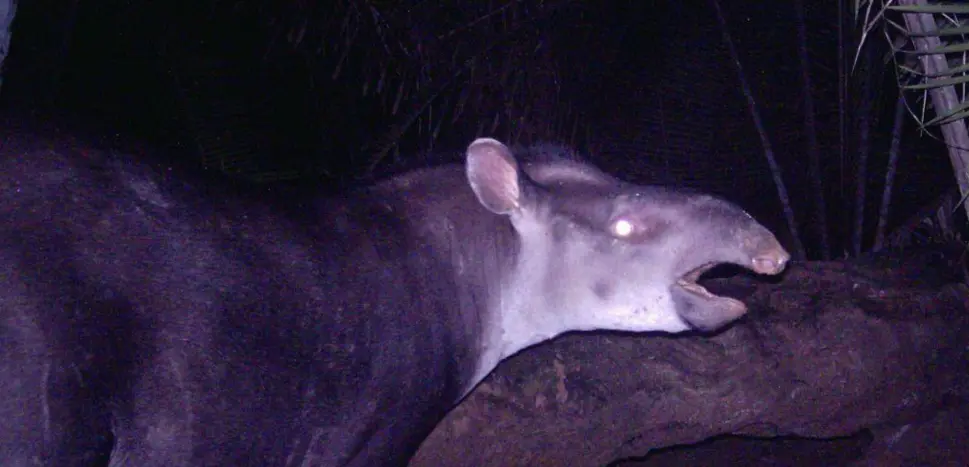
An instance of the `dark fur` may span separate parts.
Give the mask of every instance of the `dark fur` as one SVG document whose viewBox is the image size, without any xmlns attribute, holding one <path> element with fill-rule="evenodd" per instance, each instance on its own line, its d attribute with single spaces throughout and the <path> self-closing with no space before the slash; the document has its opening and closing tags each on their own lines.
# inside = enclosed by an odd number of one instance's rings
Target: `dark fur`
<svg viewBox="0 0 969 467">
<path fill-rule="evenodd" d="M 112 416 L 118 466 L 128 457 L 163 466 L 192 465 L 280 465 L 314 460 L 322 465 L 402 465 L 456 399 L 473 369 L 469 360 L 476 323 L 455 313 L 468 298 L 459 296 L 445 269 L 449 253 L 430 246 L 424 233 L 401 220 L 403 207 L 385 203 L 379 189 L 332 202 L 275 202 L 269 192 L 253 198 L 217 180 L 204 180 L 159 162 L 142 162 L 55 142 L 51 150 L 35 138 L 5 135 L 0 168 L 0 305 L 3 315 L 0 354 L 0 457 L 7 466 L 39 460 L 46 466 L 97 465 L 91 454 L 106 457 Z M 387 391 L 386 382 L 400 382 Z"/>
</svg>

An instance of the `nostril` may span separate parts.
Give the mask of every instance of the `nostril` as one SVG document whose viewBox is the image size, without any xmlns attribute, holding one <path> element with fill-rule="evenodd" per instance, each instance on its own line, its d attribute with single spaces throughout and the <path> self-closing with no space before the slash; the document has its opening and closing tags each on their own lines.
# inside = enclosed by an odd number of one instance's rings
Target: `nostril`
<svg viewBox="0 0 969 467">
<path fill-rule="evenodd" d="M 768 273 L 774 269 L 774 265 L 772 261 L 768 258 L 762 257 L 755 257 L 753 260 L 753 268 L 755 272 L 762 273 Z"/>
<path fill-rule="evenodd" d="M 783 271 L 789 258 L 787 255 L 766 255 L 753 258 L 753 271 L 764 274 L 776 274 Z"/>
</svg>

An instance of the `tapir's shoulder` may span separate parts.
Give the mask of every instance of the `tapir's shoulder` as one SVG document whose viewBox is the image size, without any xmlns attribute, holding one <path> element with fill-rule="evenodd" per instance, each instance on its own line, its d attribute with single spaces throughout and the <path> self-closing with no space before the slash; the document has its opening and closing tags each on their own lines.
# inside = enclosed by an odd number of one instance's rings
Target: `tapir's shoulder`
<svg viewBox="0 0 969 467">
<path fill-rule="evenodd" d="M 95 143 L 57 135 L 7 133 L 0 149 L 0 196 L 7 212 L 12 211 L 22 216 L 44 217 L 48 219 L 69 219 L 75 225 L 94 220 L 93 216 L 141 216 L 169 221 L 176 221 L 213 214 L 224 206 L 232 206 L 244 192 L 220 174 L 204 170 L 177 156 L 153 150 L 136 153 L 115 150 Z"/>
<path fill-rule="evenodd" d="M 86 151 L 66 142 L 52 142 L 30 135 L 3 134 L 2 147 L 0 151 L 0 189 L 6 197 L 20 192 L 25 198 L 33 193 L 39 194 L 68 182 L 91 175 L 107 161 L 101 151 Z"/>
<path fill-rule="evenodd" d="M 111 150 L 95 144 L 67 137 L 32 134 L 3 134 L 4 141 L 0 151 L 0 180 L 4 181 L 1 188 L 7 195 L 12 192 L 44 194 L 48 195 L 57 190 L 71 190 L 82 191 L 86 187 L 98 187 L 87 191 L 103 193 L 129 185 L 133 188 L 142 183 L 157 183 L 165 170 L 162 163 L 153 155 L 141 157 Z"/>
<path fill-rule="evenodd" d="M 42 224 L 48 230 L 61 229 L 53 224 L 90 228 L 91 214 L 111 203 L 116 203 L 123 198 L 110 168 L 110 154 L 69 140 L 42 138 L 34 134 L 2 134 L 3 140 L 0 150 L 0 223 L 5 224 L 3 229 L 34 228 Z"/>
</svg>

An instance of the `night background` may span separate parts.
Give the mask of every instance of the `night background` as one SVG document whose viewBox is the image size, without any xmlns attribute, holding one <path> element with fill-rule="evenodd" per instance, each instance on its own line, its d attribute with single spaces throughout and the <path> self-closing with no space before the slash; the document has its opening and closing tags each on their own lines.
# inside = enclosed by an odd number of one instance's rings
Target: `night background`
<svg viewBox="0 0 969 467">
<path fill-rule="evenodd" d="M 0 100 L 6 114 L 53 114 L 90 134 L 176 152 L 237 176 L 262 181 L 292 178 L 335 187 L 449 159 L 427 153 L 458 154 L 477 135 L 491 135 L 509 143 L 560 142 L 575 147 L 604 169 L 632 182 L 673 184 L 701 188 L 738 202 L 775 230 L 787 231 L 773 179 L 716 12 L 709 1 L 511 2 L 506 4 L 411 2 L 272 2 L 238 1 L 172 2 L 36 0 L 19 5 Z M 804 2 L 804 19 L 817 143 L 812 145 L 805 130 L 805 98 L 795 2 L 732 1 L 720 7 L 790 195 L 798 229 L 810 257 L 821 258 L 815 185 L 808 169 L 808 148 L 817 147 L 831 239 L 828 254 L 837 258 L 852 250 L 849 241 L 862 126 L 869 125 L 865 250 L 869 248 L 882 189 L 898 88 L 883 37 L 869 40 L 850 79 L 844 137 L 839 131 L 837 2 Z M 891 227 L 954 185 L 944 146 L 934 138 L 920 136 L 910 120 L 905 127 L 891 210 Z M 858 32 L 851 15 L 846 15 L 846 57 L 854 57 Z"/>
<path fill-rule="evenodd" d="M 847 258 L 872 250 L 893 133 L 900 86 L 884 34 L 873 33 L 858 53 L 860 24 L 846 8 L 839 30 L 839 2 L 730 0 L 603 1 L 531 0 L 505 2 L 185 0 L 158 2 L 130 0 L 32 0 L 18 2 L 0 93 L 0 123 L 66 133 L 88 144 L 135 154 L 160 152 L 205 168 L 211 176 L 245 180 L 255 191 L 267 186 L 294 186 L 336 192 L 416 167 L 462 160 L 463 151 L 477 136 L 492 136 L 510 145 L 552 142 L 570 145 L 607 172 L 634 183 L 690 187 L 716 194 L 741 205 L 769 228 L 799 260 L 767 158 L 764 138 L 781 171 L 806 259 Z M 941 195 L 958 193 L 946 147 L 934 128 L 925 134 L 907 112 L 903 123 L 887 230 L 904 229 Z M 859 250 L 852 239 L 859 173 L 866 189 L 864 227 Z M 823 239 L 819 209 L 826 215 L 828 240 Z M 848 83 L 843 101 L 839 101 L 839 77 Z M 810 168 L 812 151 L 818 158 L 817 177 Z M 820 443 L 793 447 L 818 452 Z M 804 117 L 807 103 L 814 107 L 809 121 Z M 851 451 L 860 441 L 854 437 L 845 446 Z M 913 96 L 909 109 L 923 105 Z M 845 57 L 839 60 L 839 34 Z"/>
</svg>

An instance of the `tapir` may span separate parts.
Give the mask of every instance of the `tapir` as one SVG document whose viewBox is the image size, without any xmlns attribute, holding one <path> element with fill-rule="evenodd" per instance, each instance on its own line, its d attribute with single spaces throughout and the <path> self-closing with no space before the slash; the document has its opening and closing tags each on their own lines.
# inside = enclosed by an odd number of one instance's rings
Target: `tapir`
<svg viewBox="0 0 969 467">
<path fill-rule="evenodd" d="M 713 295 L 697 282 L 701 274 L 718 264 L 735 264 L 761 274 L 779 274 L 790 257 L 772 233 L 736 205 L 705 193 L 627 183 L 579 160 L 525 160 L 495 139 L 479 138 L 467 147 L 464 163 L 419 169 L 338 195 L 296 197 L 216 179 L 181 165 L 81 146 L 61 147 L 39 135 L 6 134 L 0 141 L 0 459 L 8 467 L 36 466 L 405 466 L 437 422 L 504 359 L 526 348 L 569 331 L 614 330 L 638 332 L 716 331 L 747 311 L 741 300 Z"/>
</svg>

